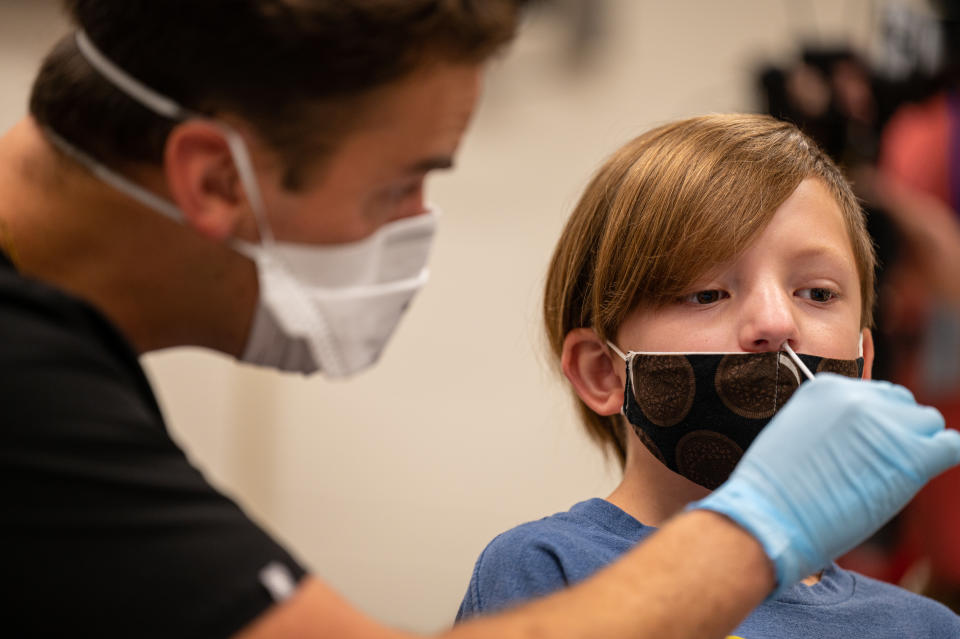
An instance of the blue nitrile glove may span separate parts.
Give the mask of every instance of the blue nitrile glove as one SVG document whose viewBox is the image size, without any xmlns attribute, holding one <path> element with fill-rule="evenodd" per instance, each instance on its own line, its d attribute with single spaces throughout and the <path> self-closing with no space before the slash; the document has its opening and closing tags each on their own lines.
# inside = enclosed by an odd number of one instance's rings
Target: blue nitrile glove
<svg viewBox="0 0 960 639">
<path fill-rule="evenodd" d="M 960 462 L 960 433 L 944 429 L 944 421 L 938 410 L 916 404 L 909 390 L 889 383 L 863 381 L 822 373 L 802 386 L 757 437 L 725 484 L 704 499 L 689 506 L 723 513 L 751 533 L 761 544 L 776 566 L 777 593 L 819 570 L 869 536 L 896 514 L 930 478 Z"/>
</svg>

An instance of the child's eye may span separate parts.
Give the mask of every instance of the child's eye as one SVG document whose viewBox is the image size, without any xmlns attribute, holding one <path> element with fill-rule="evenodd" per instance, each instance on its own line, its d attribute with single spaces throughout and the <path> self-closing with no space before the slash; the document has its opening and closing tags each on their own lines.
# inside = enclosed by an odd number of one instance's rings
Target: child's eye
<svg viewBox="0 0 960 639">
<path fill-rule="evenodd" d="M 811 288 L 801 289 L 798 293 L 799 296 L 819 303 L 827 303 L 840 296 L 838 292 L 828 288 L 818 287 Z"/>
<path fill-rule="evenodd" d="M 699 305 L 706 305 L 714 303 L 728 296 L 728 294 L 724 291 L 713 289 L 696 292 L 685 297 L 683 301 Z"/>
</svg>

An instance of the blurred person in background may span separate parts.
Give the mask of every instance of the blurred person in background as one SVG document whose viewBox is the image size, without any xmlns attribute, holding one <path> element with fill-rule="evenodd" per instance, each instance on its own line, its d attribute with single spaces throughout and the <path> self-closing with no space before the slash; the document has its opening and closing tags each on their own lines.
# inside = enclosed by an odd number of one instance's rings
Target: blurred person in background
<svg viewBox="0 0 960 639">
<path fill-rule="evenodd" d="M 845 48 L 806 47 L 797 63 L 785 69 L 769 68 L 760 75 L 768 113 L 796 123 L 816 139 L 846 171 L 866 208 L 869 229 L 876 242 L 879 254 L 876 377 L 907 385 L 921 401 L 941 409 L 949 427 L 960 428 L 960 244 L 960 116 L 960 21 L 955 3 L 934 1 L 942 50 L 940 66 L 931 73 L 921 68 L 902 68 L 895 78 L 871 68 L 855 51 Z M 960 549 L 955 542 L 960 534 L 960 503 L 954 498 L 960 488 L 960 474 L 952 470 L 927 486 L 902 514 L 865 545 L 840 560 L 841 564 L 935 597 L 960 612 Z M 897 33 L 896 24 L 887 24 L 886 35 L 908 60 L 921 57 L 910 52 L 911 38 Z M 926 48 L 930 39 L 913 45 Z"/>
<path fill-rule="evenodd" d="M 475 105 L 485 61 L 513 37 L 522 2 L 507 0 L 261 0 L 231 1 L 65 0 L 76 29 L 47 56 L 33 85 L 29 115 L 0 138 L 0 476 L 7 598 L 0 631 L 9 636 L 188 637 L 400 637 L 354 609 L 208 483 L 170 436 L 137 356 L 166 346 L 197 345 L 278 370 L 346 377 L 373 365 L 424 278 L 436 217 L 424 204 L 424 180 L 432 170 L 449 168 Z M 960 437 L 943 431 L 941 416 L 890 385 L 821 379 L 783 409 L 765 431 L 764 448 L 747 450 L 739 474 L 600 575 L 575 588 L 508 614 L 461 626 L 452 632 L 463 637 L 715 637 L 732 628 L 770 593 L 802 578 L 876 529 L 930 477 L 960 460 Z M 827 444 L 850 455 L 846 471 L 810 476 Z M 866 434 L 879 431 L 894 450 L 865 446 Z"/>
<path fill-rule="evenodd" d="M 902 252 L 888 280 L 889 303 L 884 307 L 891 330 L 902 335 L 902 344 L 893 379 L 912 388 L 921 399 L 942 411 L 949 427 L 960 428 L 960 256 L 960 62 L 960 9 L 955 2 L 934 0 L 942 28 L 943 64 L 932 95 L 903 104 L 893 115 L 882 133 L 875 197 L 890 214 L 902 236 Z M 960 612 L 960 499 L 960 472 L 948 472 L 924 489 L 905 510 L 896 558 L 906 580 L 919 591 L 938 598 Z"/>
</svg>

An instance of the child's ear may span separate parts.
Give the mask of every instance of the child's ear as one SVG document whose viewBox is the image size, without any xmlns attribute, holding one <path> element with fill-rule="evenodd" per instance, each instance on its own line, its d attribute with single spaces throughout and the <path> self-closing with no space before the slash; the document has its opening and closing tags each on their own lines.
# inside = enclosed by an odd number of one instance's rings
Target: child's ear
<svg viewBox="0 0 960 639">
<path fill-rule="evenodd" d="M 603 416 L 618 414 L 623 404 L 625 384 L 625 367 L 622 359 L 612 353 L 609 347 L 589 328 L 578 328 L 569 332 L 564 339 L 561 357 L 561 366 L 565 375 L 582 401 L 596 413 Z"/>
<path fill-rule="evenodd" d="M 862 378 L 867 380 L 872 379 L 872 366 L 874 359 L 874 346 L 872 338 L 872 331 L 868 328 L 864 328 L 861 333 L 862 347 L 862 356 L 864 360 L 863 374 Z"/>
</svg>

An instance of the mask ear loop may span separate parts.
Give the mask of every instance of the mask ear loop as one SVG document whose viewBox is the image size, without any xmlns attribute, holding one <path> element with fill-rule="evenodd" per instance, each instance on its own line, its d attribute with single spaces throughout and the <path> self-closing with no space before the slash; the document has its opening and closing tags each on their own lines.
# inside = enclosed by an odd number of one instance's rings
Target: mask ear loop
<svg viewBox="0 0 960 639">
<path fill-rule="evenodd" d="M 622 352 L 616 345 L 609 340 L 605 341 L 609 347 L 620 357 L 625 361 L 629 360 L 628 359 L 627 355 Z"/>
<path fill-rule="evenodd" d="M 628 363 L 626 373 L 628 376 L 632 375 L 630 369 L 628 356 L 617 347 L 614 343 L 607 339 L 606 344 L 622 359 Z M 625 419 L 627 415 L 626 410 L 626 401 L 621 405 L 620 413 Z M 630 384 L 632 385 L 632 380 L 630 380 Z"/>
<path fill-rule="evenodd" d="M 127 73 L 104 55 L 99 50 L 92 42 L 84 30 L 80 29 L 75 32 L 74 37 L 78 50 L 91 66 L 125 94 L 157 113 L 173 120 L 183 120 L 200 115 L 183 107 L 173 100 L 155 91 Z"/>
<path fill-rule="evenodd" d="M 791 348 L 787 342 L 784 342 L 782 347 L 788 355 L 805 375 L 808 379 L 812 380 L 814 379 L 814 375 Z"/>
<path fill-rule="evenodd" d="M 267 217 L 266 208 L 249 153 L 241 135 L 231 127 L 222 123 L 217 123 L 223 132 L 235 166 L 254 215 L 262 245 L 269 245 L 274 243 L 274 238 Z"/>
<path fill-rule="evenodd" d="M 172 120 L 181 121 L 189 119 L 197 119 L 213 123 L 222 131 L 256 221 L 262 244 L 267 245 L 274 243 L 272 232 L 267 219 L 266 209 L 248 150 L 241 135 L 227 124 L 213 120 L 208 116 L 186 108 L 142 83 L 105 56 L 94 44 L 84 30 L 78 29 L 74 36 L 78 50 L 90 65 L 123 93 L 158 114 Z M 107 169 L 99 169 L 96 173 L 111 185 L 123 181 L 126 192 L 135 191 L 143 203 L 175 219 L 182 217 L 179 210 L 158 196 L 124 179 L 119 180 Z M 81 153 L 57 135 L 57 145 L 80 160 Z"/>
<path fill-rule="evenodd" d="M 49 127 L 42 127 L 45 135 L 50 142 L 68 156 L 83 166 L 103 182 L 120 192 L 126 194 L 151 209 L 177 222 L 182 223 L 184 217 L 182 211 L 170 201 L 146 189 L 108 168 L 92 157 L 67 141 Z"/>
</svg>

